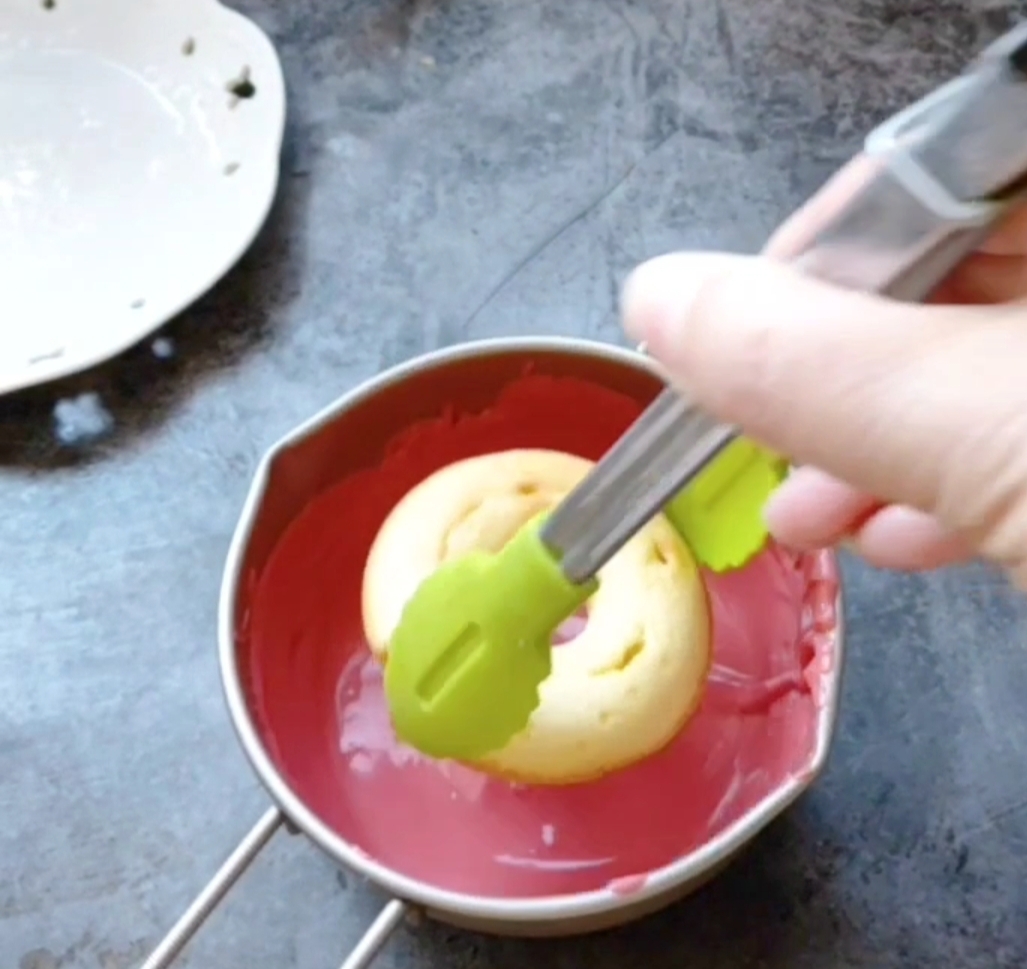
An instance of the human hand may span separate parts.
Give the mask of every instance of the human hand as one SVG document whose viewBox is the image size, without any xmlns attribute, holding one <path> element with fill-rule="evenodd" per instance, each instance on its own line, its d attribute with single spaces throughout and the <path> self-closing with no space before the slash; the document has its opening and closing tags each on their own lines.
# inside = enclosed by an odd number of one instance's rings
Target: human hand
<svg viewBox="0 0 1027 969">
<path fill-rule="evenodd" d="M 775 260 L 792 252 L 849 196 L 853 182 L 863 176 L 859 159 L 841 172 L 775 235 L 763 258 L 701 253 L 674 253 L 644 263 L 628 278 L 622 298 L 625 327 L 665 369 L 668 377 L 713 415 L 801 464 L 771 499 L 764 513 L 771 531 L 784 544 L 801 549 L 847 543 L 878 567 L 930 569 L 979 554 L 1002 565 L 1027 590 L 1027 291 L 1027 210 L 1016 213 L 938 289 L 929 305 L 911 305 L 824 285 Z"/>
</svg>

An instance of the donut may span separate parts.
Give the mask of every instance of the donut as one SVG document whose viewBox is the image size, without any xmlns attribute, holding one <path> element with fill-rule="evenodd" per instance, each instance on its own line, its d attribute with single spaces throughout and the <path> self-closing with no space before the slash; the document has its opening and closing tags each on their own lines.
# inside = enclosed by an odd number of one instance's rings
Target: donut
<svg viewBox="0 0 1027 969">
<path fill-rule="evenodd" d="M 537 785 L 564 785 L 592 780 L 640 761 L 666 746 L 698 710 L 711 660 L 709 609 L 699 568 L 681 537 L 661 514 L 648 523 L 599 571 L 597 589 L 587 602 L 587 623 L 576 637 L 553 648 L 551 673 L 539 688 L 540 701 L 526 727 L 505 746 L 472 766 L 509 781 Z M 389 639 L 410 596 L 441 563 L 473 550 L 496 552 L 531 518 L 557 504 L 588 472 L 593 462 L 555 450 L 517 449 L 471 458 L 446 466 L 409 491 L 389 514 L 372 544 L 363 574 L 362 613 L 366 638 L 375 658 L 387 663 Z"/>
</svg>

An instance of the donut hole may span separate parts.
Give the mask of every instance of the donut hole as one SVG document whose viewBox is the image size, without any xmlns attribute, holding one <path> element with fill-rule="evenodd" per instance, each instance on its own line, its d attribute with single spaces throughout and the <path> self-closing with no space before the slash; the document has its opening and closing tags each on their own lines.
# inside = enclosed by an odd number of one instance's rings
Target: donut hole
<svg viewBox="0 0 1027 969">
<path fill-rule="evenodd" d="M 576 612 L 557 627 L 552 638 L 552 647 L 564 645 L 574 640 L 583 633 L 588 624 L 589 616 L 587 606 L 582 606 Z"/>
</svg>

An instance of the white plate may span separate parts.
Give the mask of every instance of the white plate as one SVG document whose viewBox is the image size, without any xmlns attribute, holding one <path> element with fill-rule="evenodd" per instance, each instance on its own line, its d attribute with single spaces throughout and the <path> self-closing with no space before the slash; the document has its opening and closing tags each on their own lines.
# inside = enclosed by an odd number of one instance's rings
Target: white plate
<svg viewBox="0 0 1027 969">
<path fill-rule="evenodd" d="M 0 393 L 46 381 L 98 363 L 132 345 L 208 290 L 242 255 L 265 220 L 277 186 L 285 113 L 285 90 L 280 64 L 269 39 L 250 21 L 213 0 L 0 0 Z"/>
</svg>

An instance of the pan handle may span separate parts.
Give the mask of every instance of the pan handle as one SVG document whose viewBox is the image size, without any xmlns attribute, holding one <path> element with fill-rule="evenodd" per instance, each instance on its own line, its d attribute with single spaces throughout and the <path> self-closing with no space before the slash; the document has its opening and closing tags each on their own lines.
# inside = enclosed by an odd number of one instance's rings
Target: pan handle
<svg viewBox="0 0 1027 969">
<path fill-rule="evenodd" d="M 402 922 L 408 910 L 408 904 L 403 900 L 393 898 L 386 904 L 342 964 L 340 969 L 368 969 L 381 949 Z"/>
<path fill-rule="evenodd" d="M 139 969 L 168 969 L 185 946 L 194 936 L 227 893 L 247 869 L 284 821 L 284 814 L 276 807 L 271 807 L 257 822 L 222 865 L 216 873 L 142 965 Z"/>
<path fill-rule="evenodd" d="M 228 892 L 244 873 L 285 820 L 283 813 L 276 807 L 272 807 L 260 818 L 141 966 L 140 969 L 169 969 L 182 950 L 195 935 Z M 408 910 L 407 903 L 399 899 L 391 899 L 382 909 L 342 964 L 341 969 L 368 969 L 378 953 L 401 923 Z"/>
</svg>

